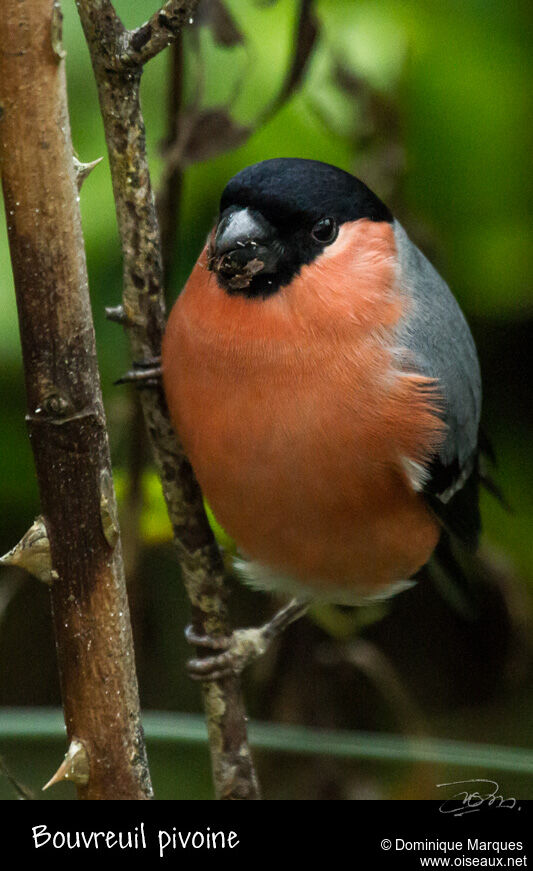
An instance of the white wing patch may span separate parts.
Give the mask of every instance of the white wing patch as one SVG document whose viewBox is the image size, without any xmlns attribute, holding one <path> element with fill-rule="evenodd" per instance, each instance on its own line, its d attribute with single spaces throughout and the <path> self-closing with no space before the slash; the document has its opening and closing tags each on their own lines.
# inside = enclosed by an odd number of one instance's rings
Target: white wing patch
<svg viewBox="0 0 533 871">
<path fill-rule="evenodd" d="M 424 488 L 430 478 L 430 471 L 419 463 L 407 457 L 401 457 L 401 463 L 410 485 L 415 492 L 421 492 Z"/>
</svg>

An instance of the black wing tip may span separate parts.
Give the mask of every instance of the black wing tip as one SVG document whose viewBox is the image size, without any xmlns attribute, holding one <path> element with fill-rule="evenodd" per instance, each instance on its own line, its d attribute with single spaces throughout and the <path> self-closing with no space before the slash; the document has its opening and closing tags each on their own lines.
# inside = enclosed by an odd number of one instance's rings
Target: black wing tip
<svg viewBox="0 0 533 871">
<path fill-rule="evenodd" d="M 474 552 L 478 546 L 481 533 L 481 520 L 479 504 L 480 487 L 482 487 L 495 498 L 506 511 L 513 515 L 514 511 L 501 488 L 494 480 L 488 468 L 497 464 L 496 455 L 492 444 L 484 428 L 479 428 L 478 443 L 475 453 L 466 466 L 471 465 L 471 471 L 464 482 L 449 499 L 443 501 L 442 496 L 459 481 L 464 471 L 456 457 L 450 464 L 444 464 L 438 454 L 434 456 L 429 468 L 430 476 L 424 491 L 427 502 L 446 532 L 470 551 Z"/>
<path fill-rule="evenodd" d="M 459 540 L 466 549 L 473 552 L 477 549 L 481 532 L 481 519 L 479 505 L 479 486 L 480 480 L 477 457 L 474 458 L 474 463 L 471 473 L 459 489 L 448 499 L 444 501 L 441 495 L 459 479 L 460 472 L 456 461 L 449 466 L 444 466 L 437 456 L 431 466 L 432 474 L 424 494 L 428 505 L 446 532 L 455 539 Z"/>
</svg>

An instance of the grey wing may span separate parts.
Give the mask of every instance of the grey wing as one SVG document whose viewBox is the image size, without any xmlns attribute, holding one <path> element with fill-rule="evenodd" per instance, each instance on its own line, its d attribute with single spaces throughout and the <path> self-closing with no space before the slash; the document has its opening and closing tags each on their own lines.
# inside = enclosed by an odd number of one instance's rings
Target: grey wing
<svg viewBox="0 0 533 871">
<path fill-rule="evenodd" d="M 423 488 L 429 503 L 444 525 L 466 542 L 476 544 L 479 531 L 478 486 L 478 436 L 482 396 L 480 371 L 476 349 L 469 327 L 459 306 L 447 285 L 427 259 L 410 240 L 400 224 L 395 221 L 394 226 L 399 262 L 399 281 L 409 298 L 409 307 L 396 335 L 400 349 L 405 351 L 404 365 L 436 381 L 440 387 L 444 404 L 440 412 L 446 425 L 446 434 L 443 444 L 433 458 Z"/>
</svg>

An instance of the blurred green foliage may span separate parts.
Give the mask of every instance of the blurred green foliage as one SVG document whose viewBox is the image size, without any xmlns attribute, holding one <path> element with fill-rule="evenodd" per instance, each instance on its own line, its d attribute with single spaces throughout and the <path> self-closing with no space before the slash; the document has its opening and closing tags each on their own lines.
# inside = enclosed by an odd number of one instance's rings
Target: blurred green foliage
<svg viewBox="0 0 533 871">
<path fill-rule="evenodd" d="M 384 198 L 451 285 L 471 323 L 481 356 L 485 395 L 485 423 L 498 455 L 497 479 L 514 508 L 509 515 L 489 495 L 482 499 L 485 539 L 508 576 L 519 578 L 512 591 L 513 607 L 526 619 L 533 589 L 533 481 L 530 347 L 533 337 L 533 295 L 531 287 L 531 116 L 528 102 L 532 69 L 529 3 L 498 0 L 411 0 L 375 3 L 368 0 L 316 0 L 317 38 L 300 86 L 278 108 L 276 102 L 294 55 L 294 34 L 300 7 L 298 0 L 226 0 L 236 25 L 232 47 L 224 46 L 208 26 L 188 28 L 184 35 L 184 105 L 221 110 L 252 133 L 242 144 L 184 168 L 179 220 L 174 242 L 176 256 L 169 283 L 169 300 L 179 293 L 217 212 L 218 197 L 227 180 L 243 166 L 275 155 L 310 157 L 339 165 L 359 175 Z M 133 526 L 130 587 L 142 698 L 145 707 L 198 710 L 198 695 L 184 675 L 186 606 L 169 544 L 170 535 L 157 480 L 149 468 L 141 476 L 140 496 L 132 498 L 132 397 L 125 388 L 112 388 L 112 382 L 128 367 L 128 350 L 119 328 L 104 319 L 104 306 L 120 303 L 121 265 L 107 156 L 84 184 L 81 201 L 101 373 L 124 526 Z M 0 383 L 3 413 L 0 429 L 0 547 L 8 551 L 40 510 L 24 419 L 25 408 L 16 312 L 4 221 L 0 227 Z M 0 602 L 0 705 L 58 704 L 59 698 L 45 591 L 28 581 Z M 74 4 L 64 3 L 64 30 L 73 140 L 81 161 L 107 154 L 89 59 Z M 519 629 L 510 668 L 515 679 L 484 698 L 483 738 L 501 743 L 531 745 L 531 734 L 523 733 L 522 711 L 532 706 L 530 659 L 518 642 Z M 165 170 L 164 140 L 168 132 L 169 51 L 151 62 L 144 73 L 142 93 L 153 182 L 156 190 Z M 329 723 L 323 712 L 286 701 L 292 683 L 275 695 L 267 667 L 258 666 L 249 682 L 251 705 L 259 714 L 341 727 L 390 726 L 374 697 L 375 720 Z M 167 797 L 176 778 L 190 782 L 191 765 L 202 771 L 189 797 L 206 796 L 206 759 L 176 749 L 158 767 L 160 790 Z M 460 699 L 470 713 L 459 719 L 451 708 L 425 714 L 442 737 L 480 738 L 476 699 Z M 267 606 L 263 597 L 236 588 L 233 597 L 238 618 L 258 623 Z M 160 5 L 146 0 L 117 0 L 115 5 L 128 27 L 137 26 Z M 395 774 L 365 767 L 365 777 L 376 777 L 381 795 L 403 795 Z M 42 746 L 37 757 L 25 756 L 25 781 L 40 783 L 42 758 L 47 757 L 45 780 L 54 764 Z M 404 795 L 431 797 L 410 783 Z M 427 696 L 419 685 L 409 687 L 419 701 Z M 5 573 L 6 589 L 20 580 Z M 431 663 L 422 679 L 432 687 Z M 272 705 L 260 701 L 266 685 Z M 13 753 L 13 766 L 18 766 L 22 754 Z"/>
</svg>

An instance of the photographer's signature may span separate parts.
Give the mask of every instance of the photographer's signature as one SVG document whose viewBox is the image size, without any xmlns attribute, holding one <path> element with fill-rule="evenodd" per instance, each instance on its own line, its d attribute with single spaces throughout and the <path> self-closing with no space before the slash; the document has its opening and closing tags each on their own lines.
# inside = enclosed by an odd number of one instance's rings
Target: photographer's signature
<svg viewBox="0 0 533 871">
<path fill-rule="evenodd" d="M 444 814 L 451 814 L 458 817 L 470 813 L 479 811 L 483 808 L 503 808 L 520 810 L 520 806 L 517 806 L 517 799 L 513 797 L 505 798 L 499 792 L 499 784 L 493 780 L 478 778 L 437 784 L 437 788 L 454 787 L 459 786 L 464 788 L 458 791 L 440 805 L 439 811 Z"/>
</svg>

